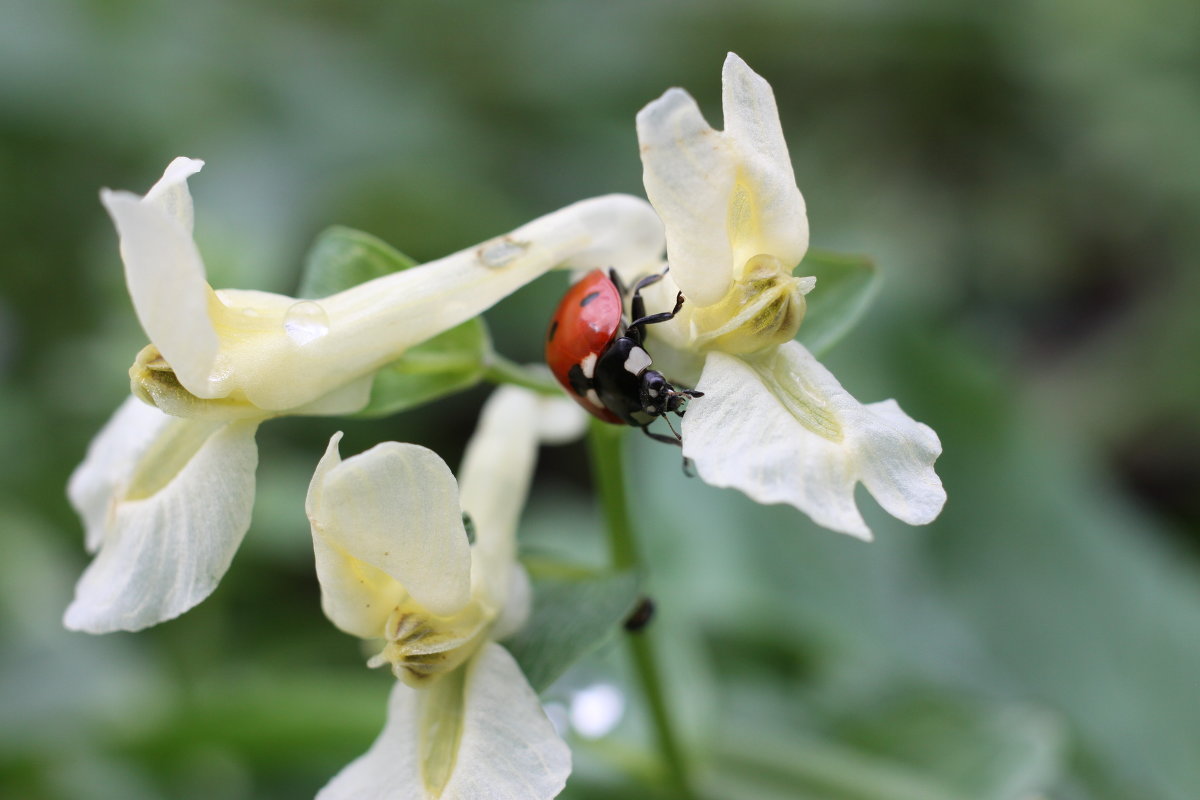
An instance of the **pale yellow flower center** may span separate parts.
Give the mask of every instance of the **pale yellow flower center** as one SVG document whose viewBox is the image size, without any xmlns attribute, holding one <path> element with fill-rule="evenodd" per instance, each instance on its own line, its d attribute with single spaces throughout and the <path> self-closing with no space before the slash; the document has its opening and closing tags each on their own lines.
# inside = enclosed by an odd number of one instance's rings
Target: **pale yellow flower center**
<svg viewBox="0 0 1200 800">
<path fill-rule="evenodd" d="M 261 419 L 272 415 L 249 403 L 242 391 L 236 391 L 225 397 L 213 399 L 198 398 L 181 385 L 173 368 L 167 363 L 155 345 L 151 344 L 142 349 L 129 369 L 132 393 L 144 402 L 173 416 L 212 420 Z"/>
<path fill-rule="evenodd" d="M 391 613 L 385 625 L 383 649 L 367 662 L 371 668 L 389 664 L 396 677 L 413 687 L 421 687 L 456 668 L 469 658 L 484 641 L 487 630 L 495 615 L 477 602 L 470 603 L 465 609 L 450 617 L 436 617 L 410 598 L 406 598 Z"/>
<path fill-rule="evenodd" d="M 701 351 L 718 351 L 739 355 L 755 352 L 784 343 L 794 337 L 804 317 L 806 306 L 804 295 L 812 286 L 811 279 L 792 277 L 790 268 L 773 255 L 759 254 L 749 259 L 723 298 L 715 304 L 693 309 L 690 317 L 693 347 Z"/>
</svg>

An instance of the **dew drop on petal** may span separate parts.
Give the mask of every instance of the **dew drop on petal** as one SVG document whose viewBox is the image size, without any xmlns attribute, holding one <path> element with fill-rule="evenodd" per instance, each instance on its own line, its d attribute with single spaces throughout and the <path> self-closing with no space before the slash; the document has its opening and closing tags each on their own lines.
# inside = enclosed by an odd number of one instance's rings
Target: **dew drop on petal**
<svg viewBox="0 0 1200 800">
<path fill-rule="evenodd" d="M 625 701 L 623 693 L 616 687 L 609 684 L 600 683 L 581 690 L 572 697 L 570 705 L 570 717 L 571 725 L 580 736 L 589 739 L 597 739 L 609 733 L 620 721 L 624 713 Z"/>
<path fill-rule="evenodd" d="M 321 305 L 313 301 L 305 300 L 293 304 L 287 311 L 284 317 L 284 328 L 289 338 L 297 345 L 304 346 L 326 335 L 329 330 L 329 323 L 327 314 Z"/>
<path fill-rule="evenodd" d="M 218 353 L 214 359 L 209 375 L 209 381 L 211 385 L 217 386 L 229 380 L 233 374 L 234 370 L 233 362 L 229 355 L 224 353 Z"/>
</svg>

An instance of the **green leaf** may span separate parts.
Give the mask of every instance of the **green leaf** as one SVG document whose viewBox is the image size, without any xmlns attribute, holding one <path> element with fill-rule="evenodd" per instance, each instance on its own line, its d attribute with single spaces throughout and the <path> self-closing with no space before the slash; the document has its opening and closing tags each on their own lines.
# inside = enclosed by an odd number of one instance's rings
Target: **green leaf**
<svg viewBox="0 0 1200 800">
<path fill-rule="evenodd" d="M 796 339 L 817 356 L 826 352 L 854 327 L 874 298 L 879 284 L 879 276 L 873 261 L 864 256 L 810 250 L 797 270 L 798 275 L 817 277 L 816 287 L 806 296 L 807 310 Z"/>
<path fill-rule="evenodd" d="M 406 351 L 402 357 L 384 367 L 376 374 L 368 404 L 357 416 L 374 417 L 388 415 L 422 405 L 443 396 L 469 388 L 481 380 L 491 357 L 490 338 L 482 318 L 474 318 Z M 417 262 L 371 234 L 341 226 L 333 226 L 319 235 L 307 259 L 299 293 L 303 297 L 324 297 L 376 278 L 415 266 Z"/>
<path fill-rule="evenodd" d="M 368 405 L 356 416 L 375 417 L 396 413 L 473 386 L 483 378 L 491 355 L 490 338 L 482 318 L 473 318 L 409 350 L 399 359 L 382 368 L 375 376 Z"/>
<path fill-rule="evenodd" d="M 593 650 L 621 626 L 637 603 L 639 581 L 635 571 L 629 570 L 620 572 L 602 571 L 539 560 L 526 562 L 533 585 L 534 596 L 531 617 L 523 628 L 503 643 L 515 657 L 535 691 L 544 691 L 573 664 Z"/>
<path fill-rule="evenodd" d="M 319 298 L 328 296 L 373 279 L 415 266 L 417 262 L 371 234 L 341 226 L 333 226 L 320 233 L 306 260 L 298 294 L 304 298 Z"/>
</svg>

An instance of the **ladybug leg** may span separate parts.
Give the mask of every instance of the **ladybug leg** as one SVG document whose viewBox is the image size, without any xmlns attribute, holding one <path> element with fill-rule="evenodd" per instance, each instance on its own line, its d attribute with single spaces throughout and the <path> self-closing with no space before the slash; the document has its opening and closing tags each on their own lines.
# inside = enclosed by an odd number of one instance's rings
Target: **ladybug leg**
<svg viewBox="0 0 1200 800">
<path fill-rule="evenodd" d="M 650 286 L 660 281 L 665 275 L 669 268 L 662 272 L 646 276 L 639 280 L 632 289 L 631 310 L 631 316 L 635 321 L 645 317 L 645 313 L 644 302 L 640 294 L 641 290 Z M 618 288 L 621 288 L 621 284 L 617 283 Z M 621 295 L 624 296 L 624 290 Z"/>
<path fill-rule="evenodd" d="M 677 294 L 676 303 L 672 311 L 648 315 L 644 315 L 644 304 L 639 294 L 635 293 L 632 302 L 632 308 L 634 320 L 627 328 L 627 335 L 631 332 L 636 332 L 636 339 L 640 344 L 644 335 L 644 326 L 669 321 L 679 312 L 685 302 L 682 293 Z"/>
<path fill-rule="evenodd" d="M 609 273 L 609 279 L 617 289 L 620 296 L 623 298 L 627 295 L 627 290 L 615 268 L 610 268 Z"/>
<path fill-rule="evenodd" d="M 647 436 L 656 441 L 677 446 L 682 448 L 682 441 L 678 438 L 656 433 L 649 430 L 648 427 L 641 427 L 641 429 Z"/>
</svg>

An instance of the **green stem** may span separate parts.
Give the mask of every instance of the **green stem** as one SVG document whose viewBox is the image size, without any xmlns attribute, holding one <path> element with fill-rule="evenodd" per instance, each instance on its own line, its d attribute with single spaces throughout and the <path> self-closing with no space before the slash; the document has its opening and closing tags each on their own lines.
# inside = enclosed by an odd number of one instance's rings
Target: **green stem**
<svg viewBox="0 0 1200 800">
<path fill-rule="evenodd" d="M 592 418 L 588 438 L 593 480 L 601 499 L 609 541 L 610 556 L 614 569 L 621 570 L 638 567 L 640 561 L 626 497 L 622 456 L 625 429 Z M 673 727 L 653 647 L 653 641 L 646 630 L 628 636 L 636 673 L 648 705 L 659 748 L 675 790 L 680 798 L 692 798 L 686 762 Z"/>
<path fill-rule="evenodd" d="M 496 353 L 492 353 L 488 358 L 484 373 L 484 379 L 496 384 L 511 384 L 523 387 L 542 394 L 553 395 L 562 395 L 562 389 L 547 372 L 520 365 Z"/>
</svg>

